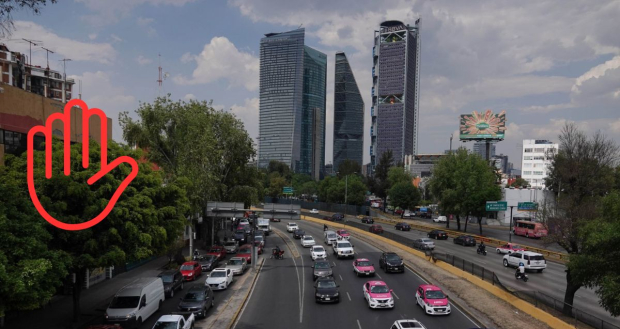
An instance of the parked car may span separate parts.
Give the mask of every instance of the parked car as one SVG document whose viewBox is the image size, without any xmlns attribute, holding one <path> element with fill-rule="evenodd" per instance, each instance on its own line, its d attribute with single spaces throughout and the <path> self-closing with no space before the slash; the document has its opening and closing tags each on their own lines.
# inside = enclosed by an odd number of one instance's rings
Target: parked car
<svg viewBox="0 0 620 329">
<path fill-rule="evenodd" d="M 154 313 L 157 312 L 165 299 L 165 293 L 162 279 L 158 277 L 143 277 L 134 280 L 129 284 L 120 289 L 114 296 L 107 309 L 104 314 L 104 318 L 107 324 L 119 324 L 126 328 L 131 328 L 135 326 L 139 326 Z"/>
<path fill-rule="evenodd" d="M 221 268 L 216 268 L 210 273 L 205 282 L 205 286 L 206 285 L 210 286 L 212 290 L 223 290 L 227 288 L 233 281 L 233 273 L 231 269 Z"/>
<path fill-rule="evenodd" d="M 378 234 L 382 234 L 384 231 L 381 225 L 377 224 L 374 224 L 369 227 L 369 232 Z"/>
<path fill-rule="evenodd" d="M 322 302 L 333 302 L 338 303 L 340 299 L 339 298 L 339 292 L 338 285 L 333 277 L 324 277 L 316 280 L 314 285 L 315 291 L 315 300 L 317 303 Z"/>
<path fill-rule="evenodd" d="M 183 315 L 175 314 L 169 315 L 164 315 L 159 318 L 153 327 L 155 329 L 165 328 L 168 329 L 190 329 L 194 327 L 195 318 L 194 314 L 189 314 L 186 319 Z"/>
<path fill-rule="evenodd" d="M 168 270 L 163 272 L 162 272 L 157 276 L 163 279 L 162 280 L 164 285 L 164 289 L 166 296 L 170 298 L 174 296 L 174 290 L 183 290 L 184 286 L 184 277 L 179 270 Z"/>
<path fill-rule="evenodd" d="M 469 235 L 461 235 L 453 239 L 454 244 L 460 244 L 464 246 L 476 246 L 476 241 L 474 237 Z"/>
<path fill-rule="evenodd" d="M 236 255 L 237 257 L 241 257 L 245 258 L 248 264 L 251 264 L 252 262 L 252 246 L 249 244 L 245 244 L 240 247 L 239 250 Z"/>
<path fill-rule="evenodd" d="M 224 246 L 223 246 L 216 245 L 212 246 L 206 254 L 207 255 L 217 255 L 219 260 L 224 260 L 226 256 L 227 252 Z"/>
<path fill-rule="evenodd" d="M 199 262 L 203 272 L 207 272 L 212 270 L 218 266 L 219 264 L 219 257 L 216 255 L 205 255 L 203 256 L 199 256 L 196 261 Z"/>
<path fill-rule="evenodd" d="M 368 216 L 366 216 L 361 219 L 361 221 L 362 223 L 373 224 L 374 222 L 373 218 Z"/>
<path fill-rule="evenodd" d="M 411 230 L 411 226 L 408 224 L 404 222 L 400 222 L 395 225 L 395 229 L 398 230 L 405 231 L 409 231 Z"/>
<path fill-rule="evenodd" d="M 403 218 L 409 218 L 414 217 L 414 213 L 409 210 L 405 210 L 403 216 Z"/>
<path fill-rule="evenodd" d="M 224 248 L 225 248 L 227 253 L 232 254 L 236 253 L 239 245 L 238 242 L 233 240 L 234 241 L 230 241 L 224 242 Z"/>
<path fill-rule="evenodd" d="M 448 301 L 448 297 L 443 293 L 441 289 L 436 286 L 432 285 L 420 285 L 416 291 L 415 297 L 418 305 L 423 309 L 426 314 L 433 315 L 446 315 L 451 313 L 451 309 L 450 305 Z"/>
<path fill-rule="evenodd" d="M 404 263 L 401 257 L 396 254 L 397 253 L 391 252 L 383 252 L 380 258 L 379 263 L 380 267 L 386 272 L 399 272 L 404 273 L 405 269 Z"/>
<path fill-rule="evenodd" d="M 298 223 L 290 222 L 287 225 L 287 232 L 293 233 L 295 230 L 299 229 L 299 228 L 297 224 Z"/>
<path fill-rule="evenodd" d="M 311 212 L 309 213 L 314 214 L 319 214 L 319 211 L 317 209 L 313 209 L 309 211 Z"/>
<path fill-rule="evenodd" d="M 233 270 L 232 271 L 234 276 L 235 275 L 239 275 L 244 274 L 247 269 L 247 262 L 245 258 L 241 257 L 232 257 L 227 263 L 225 267 L 225 268 Z"/>
<path fill-rule="evenodd" d="M 447 222 L 447 217 L 445 216 L 439 216 L 435 218 L 433 218 L 433 222 L 438 223 L 442 222 L 443 223 Z"/>
<path fill-rule="evenodd" d="M 371 263 L 368 259 L 364 258 L 360 258 L 355 260 L 352 265 L 353 265 L 353 270 L 357 277 L 358 276 L 362 275 L 369 276 L 373 276 L 375 275 L 375 271 L 374 264 Z"/>
<path fill-rule="evenodd" d="M 312 265 L 313 273 L 313 280 L 315 280 L 318 278 L 322 277 L 331 276 L 333 275 L 332 268 L 333 266 L 326 260 L 318 260 Z"/>
<path fill-rule="evenodd" d="M 525 248 L 521 247 L 520 245 L 509 243 L 503 245 L 496 248 L 496 252 L 499 254 L 508 254 L 519 251 L 525 251 Z"/>
<path fill-rule="evenodd" d="M 363 286 L 363 291 L 364 299 L 368 302 L 368 307 L 372 309 L 377 308 L 394 308 L 394 299 L 392 295 L 392 290 L 388 287 L 386 283 L 382 281 L 367 281 Z"/>
<path fill-rule="evenodd" d="M 503 263 L 505 267 L 511 266 L 512 267 L 517 267 L 520 262 L 524 263 L 525 269 L 528 270 L 535 270 L 539 272 L 543 272 L 546 267 L 546 260 L 542 254 L 529 251 L 518 251 L 505 255 L 503 258 Z"/>
<path fill-rule="evenodd" d="M 313 260 L 322 259 L 320 258 L 324 259 L 327 257 L 327 253 L 324 247 L 320 245 L 313 245 L 311 248 L 311 257 Z"/>
<path fill-rule="evenodd" d="M 431 230 L 427 235 L 428 238 L 433 238 L 437 240 L 446 240 L 448 239 L 448 235 L 445 231 L 441 230 Z"/>
<path fill-rule="evenodd" d="M 299 229 L 298 229 L 293 233 L 293 237 L 296 239 L 301 239 L 305 234 L 305 230 Z"/>
<path fill-rule="evenodd" d="M 313 237 L 309 235 L 306 235 L 301 238 L 301 243 L 302 247 L 311 247 L 316 244 L 316 243 Z"/>
<path fill-rule="evenodd" d="M 411 328 L 422 329 L 426 329 L 426 327 L 419 321 L 415 319 L 401 319 L 403 320 L 398 320 L 394 322 L 390 329 L 406 329 Z"/>
<path fill-rule="evenodd" d="M 214 305 L 214 294 L 210 286 L 202 285 L 204 286 L 195 286 L 190 288 L 183 298 L 181 299 L 177 309 L 181 312 L 190 312 L 195 315 L 199 317 L 206 318 L 207 314 L 207 311 L 211 309 Z"/>
<path fill-rule="evenodd" d="M 418 248 L 424 250 L 432 250 L 435 248 L 435 244 L 434 243 L 431 239 L 427 238 L 421 238 L 413 241 L 413 246 L 414 248 Z"/>
<path fill-rule="evenodd" d="M 336 231 L 336 234 L 343 239 L 349 240 L 350 238 L 350 233 L 347 231 L 343 229 L 340 229 Z"/>
</svg>

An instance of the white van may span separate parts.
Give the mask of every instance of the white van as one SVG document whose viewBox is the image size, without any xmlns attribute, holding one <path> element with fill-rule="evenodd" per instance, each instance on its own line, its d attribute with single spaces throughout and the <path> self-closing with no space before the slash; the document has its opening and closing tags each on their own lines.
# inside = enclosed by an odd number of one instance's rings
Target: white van
<svg viewBox="0 0 620 329">
<path fill-rule="evenodd" d="M 269 234 L 272 230 L 270 224 L 269 219 L 262 218 L 258 218 L 258 229 L 263 231 L 266 234 L 264 235 L 269 235 Z"/>
<path fill-rule="evenodd" d="M 145 320 L 154 313 L 159 310 L 165 298 L 163 282 L 161 278 L 157 277 L 146 277 L 137 279 L 122 288 L 116 293 L 106 311 L 105 316 L 105 322 L 112 324 L 119 324 L 124 328 L 140 327 Z"/>
<path fill-rule="evenodd" d="M 337 242 L 338 238 L 338 236 L 334 231 L 328 230 L 324 232 L 324 242 L 328 245 L 332 245 L 332 244 Z"/>
</svg>

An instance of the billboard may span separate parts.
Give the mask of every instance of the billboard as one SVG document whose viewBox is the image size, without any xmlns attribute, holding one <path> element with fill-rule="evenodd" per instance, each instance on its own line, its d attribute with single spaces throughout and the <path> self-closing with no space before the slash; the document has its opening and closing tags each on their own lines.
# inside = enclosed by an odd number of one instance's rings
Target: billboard
<svg viewBox="0 0 620 329">
<path fill-rule="evenodd" d="M 474 111 L 470 114 L 461 115 L 459 128 L 461 140 L 502 140 L 504 139 L 506 119 L 506 112 L 504 111 L 498 114 L 493 114 L 492 110 L 487 110 L 483 112 Z"/>
</svg>

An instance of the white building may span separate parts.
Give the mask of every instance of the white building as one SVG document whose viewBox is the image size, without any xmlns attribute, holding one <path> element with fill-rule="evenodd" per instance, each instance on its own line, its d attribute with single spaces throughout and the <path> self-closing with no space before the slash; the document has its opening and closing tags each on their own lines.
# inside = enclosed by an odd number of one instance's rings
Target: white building
<svg viewBox="0 0 620 329">
<path fill-rule="evenodd" d="M 521 168 L 522 172 L 521 177 L 529 182 L 531 188 L 544 188 L 545 186 L 544 180 L 548 174 L 548 168 L 554 155 L 558 152 L 559 145 L 546 140 L 523 140 L 522 164 Z"/>
</svg>

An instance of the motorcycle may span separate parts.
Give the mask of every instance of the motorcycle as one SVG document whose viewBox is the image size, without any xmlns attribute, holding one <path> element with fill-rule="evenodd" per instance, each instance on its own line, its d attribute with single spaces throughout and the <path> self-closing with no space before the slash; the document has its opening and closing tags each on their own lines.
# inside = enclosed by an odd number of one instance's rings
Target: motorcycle
<svg viewBox="0 0 620 329">
<path fill-rule="evenodd" d="M 515 273 L 515 277 L 518 281 L 520 279 L 527 283 L 528 280 L 528 276 L 524 272 L 522 275 L 518 269 L 517 270 Z"/>
<path fill-rule="evenodd" d="M 483 254 L 485 257 L 487 254 L 486 248 L 484 249 L 483 249 L 479 247 L 477 249 L 477 254 Z"/>
<path fill-rule="evenodd" d="M 276 249 L 272 249 L 272 254 L 270 258 L 281 259 L 283 259 L 284 250 L 277 251 L 279 250 Z"/>
</svg>

